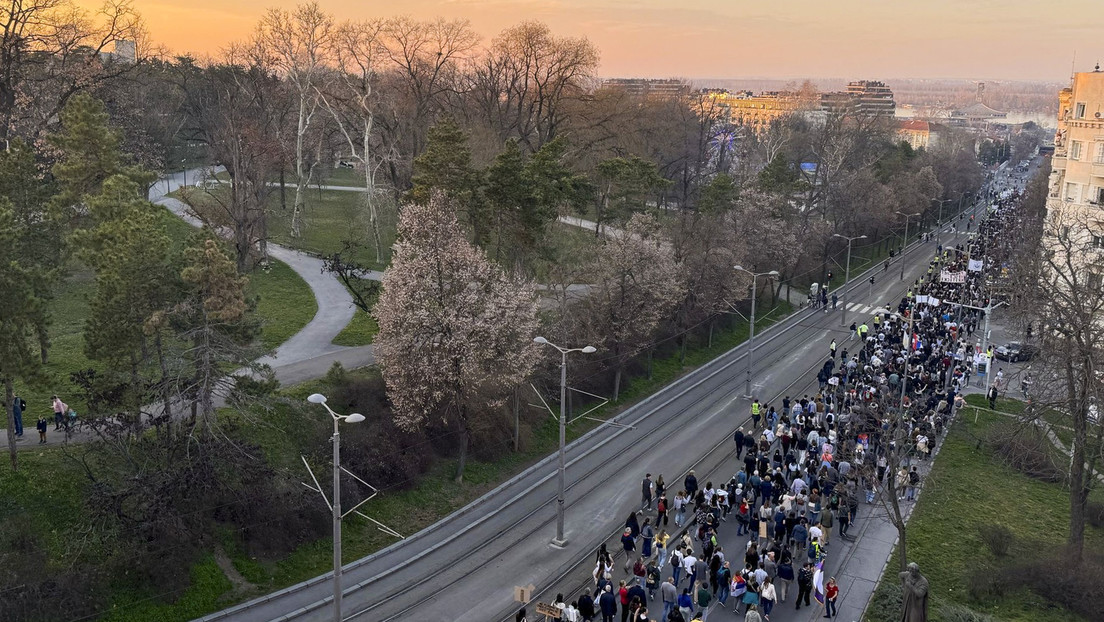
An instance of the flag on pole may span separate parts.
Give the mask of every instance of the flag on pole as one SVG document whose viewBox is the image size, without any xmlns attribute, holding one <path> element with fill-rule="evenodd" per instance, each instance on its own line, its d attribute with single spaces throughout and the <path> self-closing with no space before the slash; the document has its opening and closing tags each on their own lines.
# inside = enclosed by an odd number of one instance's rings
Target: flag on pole
<svg viewBox="0 0 1104 622">
<path fill-rule="evenodd" d="M 824 605 L 825 601 L 824 575 L 823 570 L 823 560 L 817 562 L 815 569 L 813 580 L 814 588 L 814 597 L 819 604 Z"/>
<path fill-rule="evenodd" d="M 974 272 L 980 272 L 983 268 L 983 261 L 980 259 L 970 259 L 968 263 L 968 270 Z"/>
</svg>

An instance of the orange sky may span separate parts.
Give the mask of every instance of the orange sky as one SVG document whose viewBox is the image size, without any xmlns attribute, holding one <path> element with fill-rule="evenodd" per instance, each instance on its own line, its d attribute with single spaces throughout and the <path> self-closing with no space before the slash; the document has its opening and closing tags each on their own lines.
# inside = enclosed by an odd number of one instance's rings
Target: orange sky
<svg viewBox="0 0 1104 622">
<path fill-rule="evenodd" d="M 506 27 L 526 19 L 544 20 L 558 34 L 588 37 L 602 50 L 602 76 L 713 78 L 744 77 L 800 78 L 805 77 L 865 78 L 926 77 L 1065 80 L 1076 52 L 1078 70 L 1088 70 L 1104 52 L 1104 16 L 1099 0 L 1065 0 L 1058 12 L 1049 0 L 793 0 L 751 2 L 742 0 L 320 0 L 321 5 L 339 18 L 365 18 L 406 14 L 418 17 L 466 18 L 487 39 Z M 215 53 L 229 42 L 246 37 L 266 7 L 296 5 L 296 0 L 134 0 L 135 7 L 145 15 L 153 39 L 178 52 Z"/>
</svg>

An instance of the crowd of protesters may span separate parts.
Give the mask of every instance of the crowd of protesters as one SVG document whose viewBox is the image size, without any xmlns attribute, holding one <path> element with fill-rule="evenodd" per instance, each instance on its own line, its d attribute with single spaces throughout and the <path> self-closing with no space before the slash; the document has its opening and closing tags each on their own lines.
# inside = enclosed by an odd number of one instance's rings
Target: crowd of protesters
<svg viewBox="0 0 1104 622">
<path fill-rule="evenodd" d="M 567 621 L 678 622 L 705 619 L 712 608 L 727 607 L 742 613 L 746 622 L 766 622 L 777 605 L 791 601 L 796 609 L 817 605 L 829 619 L 835 615 L 839 588 L 834 579 L 823 575 L 822 564 L 835 537 L 849 539 L 861 501 L 898 506 L 914 501 L 923 476 L 917 466 L 929 457 L 962 402 L 961 394 L 975 373 L 975 360 L 985 360 L 975 335 L 990 294 L 989 283 L 999 277 L 1008 252 L 1017 195 L 996 197 L 986 217 L 961 216 L 951 245 L 936 244 L 926 272 L 911 285 L 906 294 L 851 327 L 849 338 L 832 339 L 817 377 L 819 391 L 799 397 L 784 397 L 778 405 L 752 401 L 749 426 L 736 430 L 733 439 L 737 471 L 725 481 L 700 481 L 692 470 L 677 487 L 647 473 L 641 484 L 641 508 L 628 516 L 619 544 L 626 561 L 615 569 L 612 552 L 603 545 L 594 559 L 592 587 L 575 602 L 556 602 Z M 738 538 L 748 537 L 739 550 L 725 550 L 716 537 L 721 529 L 734 529 Z"/>
</svg>

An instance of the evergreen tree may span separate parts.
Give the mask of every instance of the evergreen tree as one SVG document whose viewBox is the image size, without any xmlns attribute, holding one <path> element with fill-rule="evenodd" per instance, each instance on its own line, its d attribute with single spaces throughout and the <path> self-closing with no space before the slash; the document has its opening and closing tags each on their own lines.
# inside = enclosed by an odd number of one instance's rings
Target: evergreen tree
<svg viewBox="0 0 1104 622">
<path fill-rule="evenodd" d="M 434 126 L 428 131 L 426 148 L 413 162 L 413 187 L 407 196 L 410 201 L 421 204 L 427 204 L 435 190 L 447 195 L 461 219 L 470 229 L 473 242 L 485 243 L 489 226 L 487 212 L 478 190 L 480 184 L 479 173 L 473 168 L 467 134 L 455 122 L 445 119 Z"/>
<path fill-rule="evenodd" d="M 17 453 L 15 437 L 15 424 L 11 407 L 15 380 L 34 378 L 40 367 L 40 358 L 35 355 L 33 344 L 37 320 L 43 303 L 36 295 L 34 271 L 25 266 L 16 248 L 16 241 L 22 230 L 16 224 L 11 204 L 6 198 L 0 197 L 0 290 L 4 295 L 3 311 L 0 315 L 0 381 L 4 386 L 3 406 L 6 412 L 8 445 L 13 470 L 17 469 Z"/>
</svg>

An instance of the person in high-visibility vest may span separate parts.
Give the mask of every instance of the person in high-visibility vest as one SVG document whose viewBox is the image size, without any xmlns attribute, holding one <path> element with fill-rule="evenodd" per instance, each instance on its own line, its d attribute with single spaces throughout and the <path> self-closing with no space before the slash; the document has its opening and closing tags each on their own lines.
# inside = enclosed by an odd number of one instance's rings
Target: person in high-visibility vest
<svg viewBox="0 0 1104 622">
<path fill-rule="evenodd" d="M 757 398 L 753 400 L 751 407 L 751 414 L 753 421 L 754 426 L 757 428 L 760 422 L 761 418 L 761 406 L 759 401 Z"/>
</svg>

